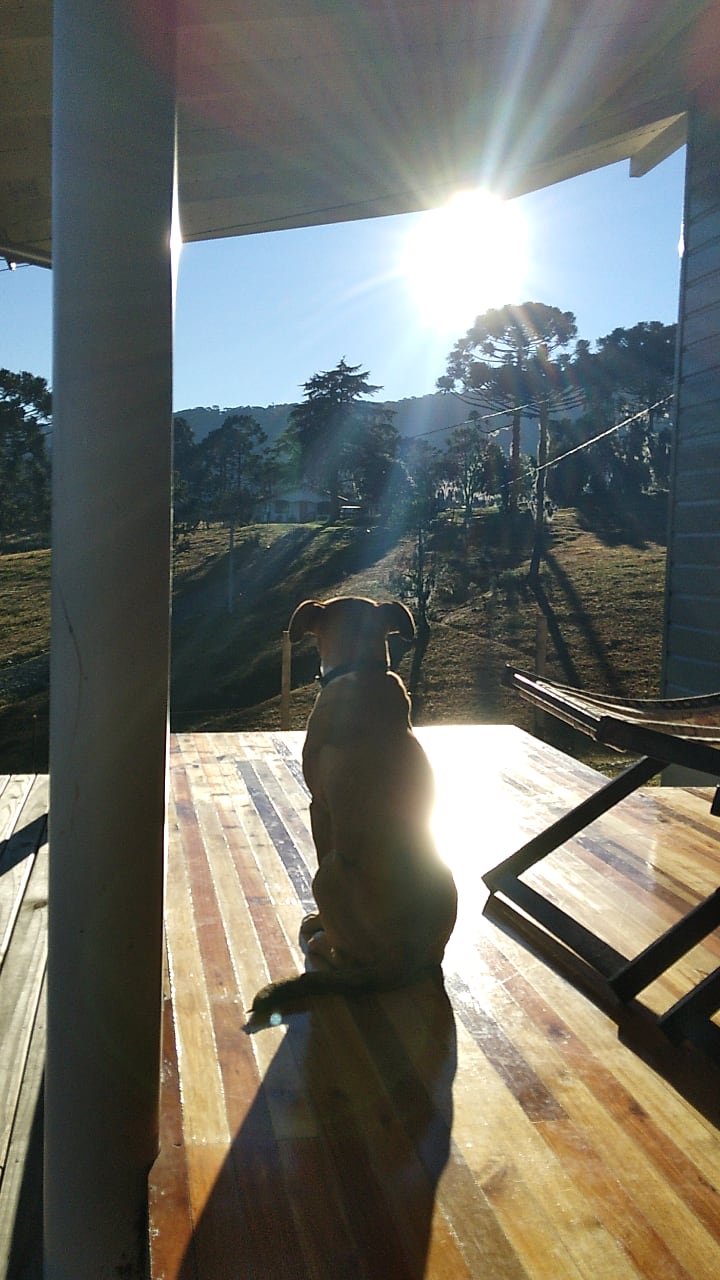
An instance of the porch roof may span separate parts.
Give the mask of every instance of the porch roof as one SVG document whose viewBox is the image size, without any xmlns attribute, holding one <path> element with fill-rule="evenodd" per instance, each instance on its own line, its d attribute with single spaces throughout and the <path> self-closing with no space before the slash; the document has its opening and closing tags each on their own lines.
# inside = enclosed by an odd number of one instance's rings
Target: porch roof
<svg viewBox="0 0 720 1280">
<path fill-rule="evenodd" d="M 540 6 L 519 0 L 440 4 L 435 0 L 301 0 L 180 0 L 177 75 L 181 215 L 184 239 L 197 240 L 407 212 L 440 204 L 458 187 L 486 183 L 510 197 L 628 157 L 639 175 L 684 142 L 684 113 L 693 100 L 716 102 L 720 7 L 718 0 L 639 0 L 612 6 L 598 0 L 575 5 L 559 0 Z M 0 132 L 3 142 L 0 176 L 0 251 L 15 260 L 51 262 L 51 146 L 52 0 L 9 0 L 0 27 Z M 157 76 L 170 74 L 155 6 L 134 5 L 137 35 Z"/>
</svg>

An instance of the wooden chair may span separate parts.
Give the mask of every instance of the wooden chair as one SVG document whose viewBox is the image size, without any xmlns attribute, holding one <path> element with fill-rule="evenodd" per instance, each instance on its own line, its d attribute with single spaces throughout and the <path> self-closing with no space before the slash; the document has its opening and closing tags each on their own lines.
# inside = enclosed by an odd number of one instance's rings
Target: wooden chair
<svg viewBox="0 0 720 1280">
<path fill-rule="evenodd" d="M 629 959 L 520 879 L 523 873 L 672 763 L 720 778 L 720 694 L 665 700 L 639 700 L 608 697 L 580 691 L 508 666 L 503 680 L 535 705 L 600 742 L 641 756 L 637 761 L 564 816 L 536 836 L 482 877 L 492 896 L 501 893 L 552 936 L 603 977 L 620 1001 L 630 1001 L 720 924 L 720 887 L 687 913 L 636 956 Z M 716 1028 L 708 1021 L 720 1007 L 720 966 L 657 1019 L 663 1031 L 674 1043 L 703 1030 L 715 1032 Z M 720 785 L 711 804 L 711 814 L 720 818 Z"/>
</svg>

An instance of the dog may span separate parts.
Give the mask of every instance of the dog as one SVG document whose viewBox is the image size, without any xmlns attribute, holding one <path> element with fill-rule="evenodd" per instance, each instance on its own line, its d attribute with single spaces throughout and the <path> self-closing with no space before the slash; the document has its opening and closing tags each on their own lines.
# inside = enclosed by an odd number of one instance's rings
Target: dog
<svg viewBox="0 0 720 1280">
<path fill-rule="evenodd" d="M 325 966 L 266 986 L 253 999 L 252 1014 L 260 1019 L 316 994 L 395 989 L 430 974 L 441 975 L 441 962 L 457 916 L 457 893 L 452 873 L 439 856 L 429 828 L 435 789 L 431 766 L 411 726 L 409 696 L 400 677 L 390 670 L 387 635 L 397 634 L 410 643 L 416 630 L 410 611 L 400 601 L 380 603 L 361 597 L 337 597 L 324 602 L 308 599 L 293 612 L 288 629 L 293 644 L 308 634 L 315 636 L 320 658 L 320 690 L 308 723 L 302 758 L 304 776 L 311 794 L 310 821 L 319 864 L 312 886 L 318 912 L 304 919 L 299 936 L 309 955 L 325 961 Z"/>
</svg>

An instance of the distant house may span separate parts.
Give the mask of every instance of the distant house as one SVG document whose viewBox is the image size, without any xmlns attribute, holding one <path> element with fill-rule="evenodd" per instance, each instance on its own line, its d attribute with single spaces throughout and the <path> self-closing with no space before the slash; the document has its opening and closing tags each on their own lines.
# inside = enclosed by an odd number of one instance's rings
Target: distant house
<svg viewBox="0 0 720 1280">
<path fill-rule="evenodd" d="M 310 522 L 329 518 L 332 510 L 331 500 L 327 493 L 315 490 L 309 487 L 298 486 L 280 491 L 266 502 L 265 517 L 268 523 L 297 523 Z"/>
</svg>

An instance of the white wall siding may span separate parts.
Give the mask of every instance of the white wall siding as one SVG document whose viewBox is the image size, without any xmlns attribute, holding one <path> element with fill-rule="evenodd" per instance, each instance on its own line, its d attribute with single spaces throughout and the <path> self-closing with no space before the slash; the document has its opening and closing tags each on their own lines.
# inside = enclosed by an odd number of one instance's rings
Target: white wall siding
<svg viewBox="0 0 720 1280">
<path fill-rule="evenodd" d="M 664 647 L 663 691 L 668 697 L 720 691 L 720 303 L 720 124 L 696 112 L 690 119 L 685 206 L 685 251 L 681 285 L 676 394 L 676 431 L 671 506 Z"/>
</svg>

